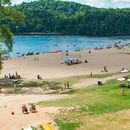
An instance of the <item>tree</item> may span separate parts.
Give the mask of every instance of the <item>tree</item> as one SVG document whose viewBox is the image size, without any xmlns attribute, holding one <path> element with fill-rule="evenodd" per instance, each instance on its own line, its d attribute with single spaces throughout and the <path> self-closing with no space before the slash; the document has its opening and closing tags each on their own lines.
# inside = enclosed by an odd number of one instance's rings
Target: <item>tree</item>
<svg viewBox="0 0 130 130">
<path fill-rule="evenodd" d="M 24 16 L 21 12 L 17 11 L 13 8 L 10 5 L 9 7 L 10 3 L 10 0 L 0 0 L 0 44 L 1 42 L 0 47 L 0 71 L 2 68 L 2 59 L 3 55 L 10 51 L 12 51 L 13 43 L 13 39 L 12 37 L 13 35 L 11 31 L 8 26 L 9 24 L 13 24 L 18 26 L 18 25 L 22 24 L 24 20 Z M 3 44 L 6 48 L 4 50 L 3 48 Z"/>
<path fill-rule="evenodd" d="M 23 12 L 26 17 L 25 20 L 25 24 L 21 26 L 20 26 L 16 31 L 15 26 L 10 26 L 10 24 L 8 24 L 14 33 L 25 33 L 34 32 L 53 33 L 74 34 L 94 35 L 98 36 L 103 35 L 109 36 L 107 35 L 130 35 L 130 26 L 129 28 L 130 20 L 130 8 L 122 9 L 113 9 L 97 8 L 84 5 L 78 3 L 65 1 L 57 0 L 38 0 L 40 1 L 36 1 L 28 3 L 23 3 L 20 5 L 14 6 L 13 8 Z"/>
</svg>

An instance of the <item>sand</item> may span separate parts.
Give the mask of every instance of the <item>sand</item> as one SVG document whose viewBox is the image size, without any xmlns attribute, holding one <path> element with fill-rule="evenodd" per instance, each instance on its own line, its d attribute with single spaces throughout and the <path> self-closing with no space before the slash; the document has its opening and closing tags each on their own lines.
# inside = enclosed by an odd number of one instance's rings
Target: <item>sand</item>
<svg viewBox="0 0 130 130">
<path fill-rule="evenodd" d="M 16 72 L 17 71 L 23 78 L 28 79 L 37 79 L 37 74 L 41 75 L 43 79 L 52 78 L 57 78 L 73 76 L 80 75 L 87 75 L 91 72 L 94 74 L 99 74 L 104 72 L 100 72 L 103 70 L 103 66 L 107 66 L 109 73 L 119 72 L 123 67 L 130 69 L 130 48 L 126 48 L 121 50 L 114 48 L 110 49 L 105 49 L 98 51 L 100 50 L 92 50 L 92 53 L 90 54 L 89 55 L 88 50 L 86 50 L 79 52 L 70 52 L 70 54 L 71 55 L 67 56 L 64 55 L 62 59 L 62 53 L 46 54 L 42 54 L 33 56 L 19 57 L 21 58 L 15 57 L 14 57 L 6 61 L 4 61 L 4 67 L 1 73 L 0 77 L 4 77 L 4 75 L 10 73 L 12 74 Z M 60 64 L 67 58 L 73 58 L 71 57 L 79 58 L 83 63 L 69 66 L 65 64 Z M 38 57 L 39 60 L 37 61 L 34 60 L 35 57 Z M 84 60 L 87 60 L 88 62 L 89 63 L 84 63 Z"/>
<path fill-rule="evenodd" d="M 59 99 L 64 98 L 67 96 L 59 95 L 43 95 L 45 96 L 39 95 L 0 95 L 0 130 L 20 130 L 22 128 L 27 128 L 32 125 L 33 126 L 43 123 L 54 122 L 52 114 L 56 114 L 57 113 L 59 108 L 55 107 L 42 107 L 36 106 L 37 108 L 38 113 L 22 114 L 21 109 L 22 104 L 26 104 L 28 107 L 29 109 L 28 103 L 43 101 L 45 101 L 55 99 Z M 13 115 L 10 113 L 12 112 L 16 113 Z"/>
</svg>

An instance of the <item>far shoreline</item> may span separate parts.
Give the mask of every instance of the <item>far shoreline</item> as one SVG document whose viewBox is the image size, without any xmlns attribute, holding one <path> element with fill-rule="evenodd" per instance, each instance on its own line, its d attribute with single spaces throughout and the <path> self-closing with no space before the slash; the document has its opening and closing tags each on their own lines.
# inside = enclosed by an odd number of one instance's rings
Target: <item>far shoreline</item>
<svg viewBox="0 0 130 130">
<path fill-rule="evenodd" d="M 67 36 L 68 35 L 77 36 L 75 35 L 79 36 L 77 35 L 82 36 L 96 37 L 117 37 L 115 36 L 122 37 L 129 37 L 130 35 L 124 35 L 126 34 L 122 35 L 124 34 L 120 35 L 119 34 L 115 34 L 111 35 L 113 34 L 109 35 L 101 35 L 87 34 L 76 34 L 62 33 L 50 33 L 36 32 L 31 32 L 27 33 L 26 32 L 22 33 L 14 33 L 14 36 L 21 35 L 31 35 L 29 36 L 34 35 L 64 35 Z"/>
</svg>

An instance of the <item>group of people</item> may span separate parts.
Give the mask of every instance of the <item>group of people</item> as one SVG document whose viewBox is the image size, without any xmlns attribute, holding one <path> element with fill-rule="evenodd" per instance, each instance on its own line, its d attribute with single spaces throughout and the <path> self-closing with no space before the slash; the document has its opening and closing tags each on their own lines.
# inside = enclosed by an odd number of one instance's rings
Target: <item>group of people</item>
<svg viewBox="0 0 130 130">
<path fill-rule="evenodd" d="M 38 61 L 40 59 L 38 57 L 34 57 L 34 61 Z"/>
<path fill-rule="evenodd" d="M 123 44 L 124 45 L 120 44 L 122 42 L 118 41 L 120 42 L 114 44 L 114 47 L 118 49 L 124 49 L 124 47 L 128 47 L 129 45 L 129 43 Z"/>
<path fill-rule="evenodd" d="M 100 72 L 108 72 L 108 70 L 106 66 L 104 66 L 102 71 Z"/>
<path fill-rule="evenodd" d="M 4 78 L 7 79 L 21 79 L 21 77 L 16 71 L 15 74 L 10 74 L 10 72 L 7 76 L 5 73 Z"/>
<path fill-rule="evenodd" d="M 23 56 L 27 56 L 38 55 L 41 53 L 37 52 L 38 53 L 30 52 L 26 53 L 28 54 L 23 53 L 23 54 L 20 55 Z"/>
<path fill-rule="evenodd" d="M 29 111 L 26 105 L 24 103 L 22 106 L 22 113 L 24 114 L 28 114 L 29 112 Z M 36 113 L 37 112 L 36 107 L 34 104 L 31 104 L 30 107 L 30 112 L 32 113 Z"/>
<path fill-rule="evenodd" d="M 63 91 L 65 89 L 69 89 L 70 87 L 70 85 L 68 81 L 64 83 L 63 86 Z"/>
</svg>

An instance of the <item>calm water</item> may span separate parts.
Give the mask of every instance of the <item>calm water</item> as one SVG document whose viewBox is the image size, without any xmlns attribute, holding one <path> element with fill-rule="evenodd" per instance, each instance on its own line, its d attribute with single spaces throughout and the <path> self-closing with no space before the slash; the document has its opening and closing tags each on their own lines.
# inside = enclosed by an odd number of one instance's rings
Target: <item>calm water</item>
<svg viewBox="0 0 130 130">
<path fill-rule="evenodd" d="M 14 45 L 13 52 L 11 52 L 11 55 L 16 55 L 16 53 L 21 52 L 19 53 L 36 52 L 45 52 L 53 50 L 68 50 L 83 49 L 99 47 L 105 47 L 110 44 L 113 44 L 121 40 L 124 42 L 130 42 L 130 37 L 126 36 L 114 37 L 95 37 L 83 36 L 71 35 L 67 36 L 61 35 L 31 35 L 33 36 L 27 35 L 21 35 L 19 36 L 14 36 Z"/>
</svg>

